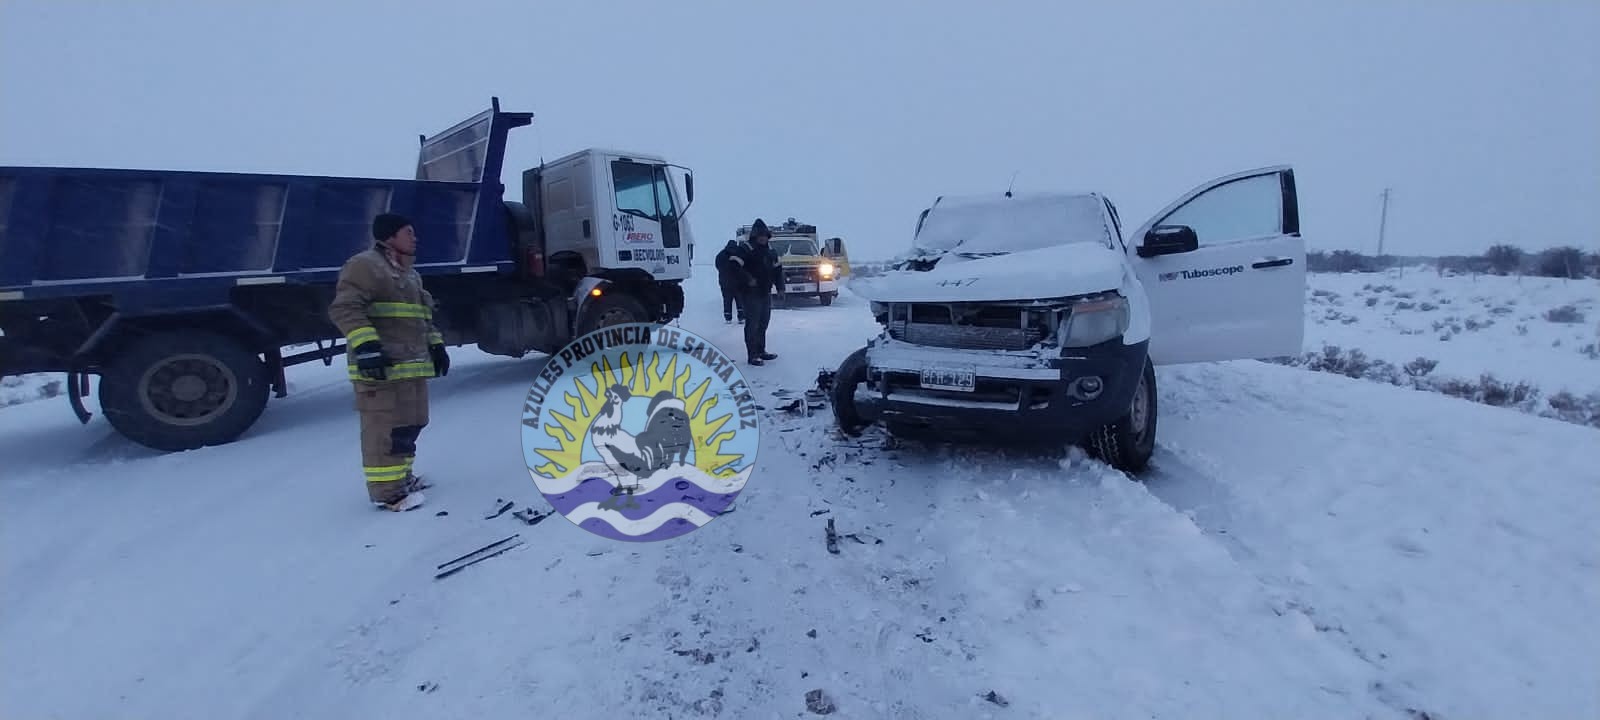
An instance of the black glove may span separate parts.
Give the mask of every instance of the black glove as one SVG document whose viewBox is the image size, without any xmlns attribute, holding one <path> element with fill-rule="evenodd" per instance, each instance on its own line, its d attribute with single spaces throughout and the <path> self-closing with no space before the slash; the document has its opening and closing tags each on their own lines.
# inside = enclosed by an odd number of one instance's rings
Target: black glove
<svg viewBox="0 0 1600 720">
<path fill-rule="evenodd" d="M 385 380 L 387 376 L 387 369 L 393 363 L 384 355 L 381 344 L 377 341 L 368 341 L 355 348 L 355 357 L 359 373 L 364 377 L 373 380 Z"/>
<path fill-rule="evenodd" d="M 432 361 L 436 370 L 436 376 L 441 377 L 447 375 L 449 369 L 450 363 L 449 357 L 443 344 L 431 344 L 429 348 Z"/>
</svg>

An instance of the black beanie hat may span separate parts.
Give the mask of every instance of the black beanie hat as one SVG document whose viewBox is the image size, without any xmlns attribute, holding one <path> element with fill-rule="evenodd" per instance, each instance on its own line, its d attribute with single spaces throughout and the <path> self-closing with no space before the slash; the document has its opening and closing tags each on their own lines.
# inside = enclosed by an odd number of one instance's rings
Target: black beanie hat
<svg viewBox="0 0 1600 720">
<path fill-rule="evenodd" d="M 372 224 L 372 233 L 375 241 L 383 241 L 392 237 L 404 228 L 412 224 L 410 220 L 401 215 L 390 213 L 383 213 L 375 217 Z"/>
<path fill-rule="evenodd" d="M 762 219 L 757 218 L 752 225 L 749 235 L 751 241 L 763 236 L 769 239 L 772 237 L 772 234 Z"/>
</svg>

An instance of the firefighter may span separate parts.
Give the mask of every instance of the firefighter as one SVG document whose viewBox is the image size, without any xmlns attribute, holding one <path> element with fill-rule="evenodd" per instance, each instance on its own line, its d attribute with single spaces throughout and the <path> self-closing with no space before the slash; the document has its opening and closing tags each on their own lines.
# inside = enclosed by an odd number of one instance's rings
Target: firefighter
<svg viewBox="0 0 1600 720">
<path fill-rule="evenodd" d="M 341 269 L 328 315 L 347 341 L 348 374 L 354 389 L 354 405 L 359 414 L 362 463 L 370 500 L 384 510 L 403 511 L 414 509 L 425 501 L 421 491 L 430 485 L 412 471 L 418 437 L 429 421 L 428 379 L 447 375 L 450 362 L 443 340 L 432 320 L 433 300 L 413 266 L 418 239 L 410 221 L 398 214 L 383 213 L 372 222 L 373 247 L 350 258 Z"/>
</svg>

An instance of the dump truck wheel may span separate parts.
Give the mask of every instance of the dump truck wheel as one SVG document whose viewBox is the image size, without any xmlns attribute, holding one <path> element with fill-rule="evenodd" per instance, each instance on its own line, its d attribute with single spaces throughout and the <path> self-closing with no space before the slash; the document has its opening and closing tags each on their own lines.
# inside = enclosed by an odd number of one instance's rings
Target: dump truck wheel
<svg viewBox="0 0 1600 720">
<path fill-rule="evenodd" d="M 651 318 L 649 313 L 641 302 L 633 296 L 621 293 L 608 293 L 586 302 L 577 324 L 576 337 L 580 337 L 601 328 L 613 325 L 650 322 Z"/>
<path fill-rule="evenodd" d="M 156 333 L 136 340 L 110 362 L 100 380 L 100 396 L 103 413 L 117 431 L 141 445 L 164 451 L 180 451 L 233 442 L 255 422 L 264 410 L 271 384 L 267 367 L 259 356 L 234 339 L 201 330 Z"/>
</svg>

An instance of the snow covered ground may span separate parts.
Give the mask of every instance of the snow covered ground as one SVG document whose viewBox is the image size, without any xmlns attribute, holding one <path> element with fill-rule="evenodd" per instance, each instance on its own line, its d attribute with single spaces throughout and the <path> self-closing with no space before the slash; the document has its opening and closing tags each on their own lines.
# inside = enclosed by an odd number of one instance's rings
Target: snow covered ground
<svg viewBox="0 0 1600 720">
<path fill-rule="evenodd" d="M 243 440 L 225 447 L 162 456 L 120 439 L 99 417 L 80 427 L 61 399 L 0 409 L 0 573 L 1 717 L 426 718 L 528 717 L 805 718 L 808 692 L 821 690 L 839 718 L 1146 717 L 1444 718 L 1600 717 L 1600 547 L 1592 540 L 1600 512 L 1600 430 L 1437 394 L 1254 361 L 1160 369 L 1160 442 L 1151 476 L 1136 484 L 1073 451 L 1056 454 L 833 437 L 828 416 L 766 412 L 758 467 L 732 513 L 672 542 L 636 545 L 604 541 L 555 516 L 530 526 L 510 515 L 482 518 L 496 497 L 547 510 L 521 461 L 520 404 L 542 361 L 498 358 L 457 347 L 451 376 L 434 381 L 432 424 L 423 435 L 419 467 L 437 481 L 426 508 L 399 516 L 371 509 L 361 483 L 355 418 L 341 368 L 310 364 L 291 369 L 293 387 Z M 845 293 L 833 306 L 775 310 L 769 344 L 778 361 L 742 371 L 761 393 L 803 389 L 876 331 L 863 302 Z M 697 270 L 683 326 L 737 354 L 741 327 L 723 325 L 712 273 Z M 1473 376 L 1472 352 L 1444 357 L 1438 346 L 1394 347 L 1380 331 L 1345 343 L 1401 364 L 1417 353 L 1440 359 L 1437 371 Z M 528 544 L 435 582 L 435 565 L 515 532 Z M 1354 296 L 1372 276 L 1338 279 L 1351 333 L 1387 317 Z M 1527 298 L 1495 324 L 1554 330 L 1523 318 L 1564 297 Z M 1554 371 L 1530 381 L 1593 390 L 1596 373 Z M 1546 367 L 1531 345 L 1505 376 Z M 842 537 L 835 555 L 823 545 L 828 520 Z"/>
<path fill-rule="evenodd" d="M 1429 268 L 1410 268 L 1403 273 L 1311 274 L 1308 281 L 1306 350 L 1313 368 L 1469 398 L 1600 428 L 1600 280 L 1481 276 L 1443 276 Z"/>
<path fill-rule="evenodd" d="M 62 396 L 66 391 L 64 386 L 65 374 L 59 373 L 33 373 L 20 376 L 7 376 L 0 379 L 0 407 L 3 407 Z"/>
</svg>

